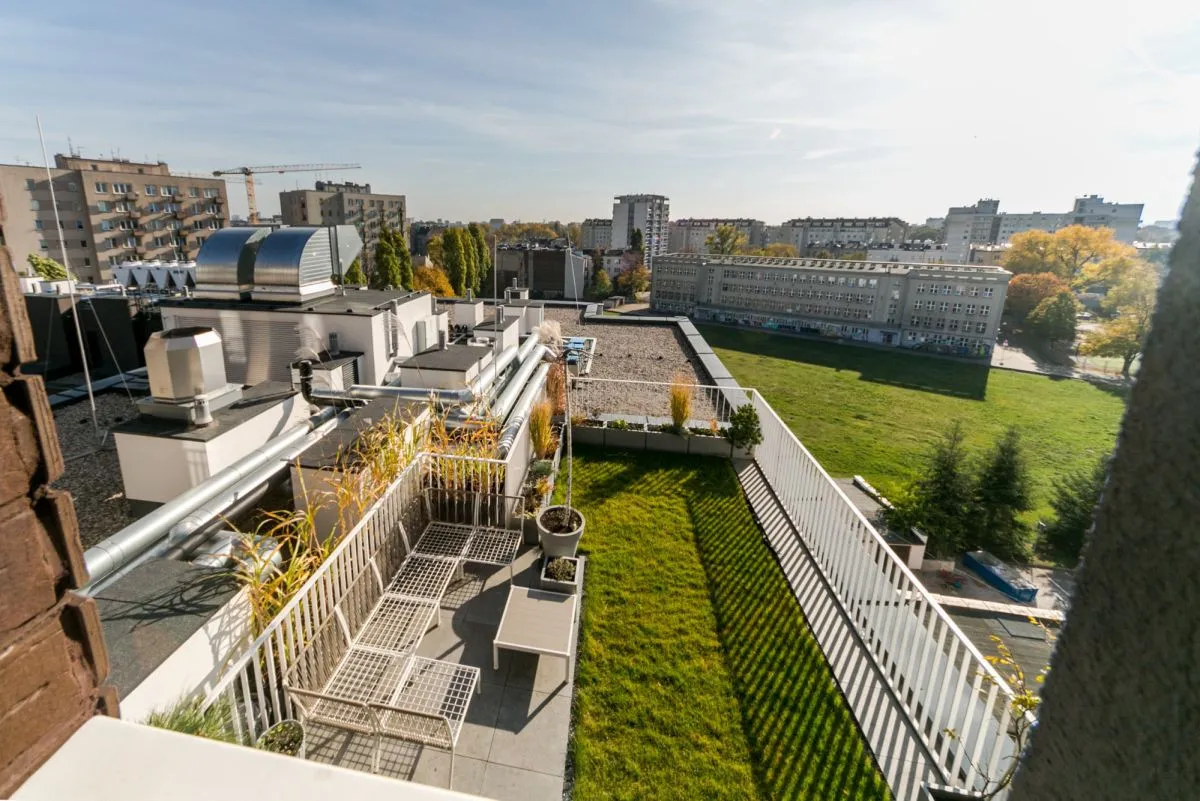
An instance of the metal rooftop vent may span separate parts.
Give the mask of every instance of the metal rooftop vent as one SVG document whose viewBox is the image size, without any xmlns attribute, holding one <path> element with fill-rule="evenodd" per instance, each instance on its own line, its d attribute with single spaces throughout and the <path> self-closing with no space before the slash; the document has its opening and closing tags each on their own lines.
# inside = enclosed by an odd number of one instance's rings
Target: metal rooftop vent
<svg viewBox="0 0 1200 801">
<path fill-rule="evenodd" d="M 362 242 L 353 226 L 330 227 L 290 227 L 271 232 L 259 245 L 254 264 L 252 299 L 291 302 L 300 302 L 331 294 L 336 290 L 330 276 L 343 273 L 362 249 Z"/>
<path fill-rule="evenodd" d="M 249 295 L 254 282 L 255 255 L 259 246 L 269 233 L 269 229 L 245 227 L 220 229 L 214 232 L 203 244 L 196 258 L 195 295 L 199 298 L 238 300 Z"/>
<path fill-rule="evenodd" d="M 202 424 L 210 412 L 232 404 L 241 397 L 240 387 L 227 383 L 221 336 L 213 329 L 206 327 L 182 327 L 152 333 L 144 348 L 144 353 L 152 398 L 140 399 L 137 404 L 140 412 L 152 416 L 186 420 Z"/>
</svg>

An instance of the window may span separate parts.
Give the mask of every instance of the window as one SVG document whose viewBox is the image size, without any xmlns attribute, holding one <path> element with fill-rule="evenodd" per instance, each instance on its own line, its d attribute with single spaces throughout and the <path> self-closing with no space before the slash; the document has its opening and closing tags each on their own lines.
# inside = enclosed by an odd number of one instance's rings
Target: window
<svg viewBox="0 0 1200 801">
<path fill-rule="evenodd" d="M 948 303 L 943 301 L 938 304 L 938 311 L 942 313 L 947 312 L 949 305 Z"/>
<path fill-rule="evenodd" d="M 149 185 L 145 185 L 145 194 L 148 196 L 157 196 L 158 192 L 158 185 L 147 184 Z"/>
<path fill-rule="evenodd" d="M 113 238 L 109 238 L 104 240 L 104 249 L 107 250 L 115 249 L 117 246 L 117 240 Z"/>
<path fill-rule="evenodd" d="M 137 244 L 135 238 L 131 237 L 128 237 L 123 240 L 122 246 L 128 248 L 136 248 Z"/>
<path fill-rule="evenodd" d="M 40 240 L 40 249 L 44 251 L 48 250 L 47 240 Z"/>
<path fill-rule="evenodd" d="M 215 188 L 207 188 L 203 190 L 203 196 L 206 198 L 215 198 L 219 196 L 219 191 Z"/>
<path fill-rule="evenodd" d="M 985 304 L 980 306 L 979 314 L 985 316 L 990 314 L 990 305 Z"/>
<path fill-rule="evenodd" d="M 78 185 L 73 181 L 69 181 L 67 184 L 67 191 L 74 192 L 78 191 Z"/>
<path fill-rule="evenodd" d="M 181 194 L 178 186 L 170 186 L 164 185 L 162 188 L 162 192 L 164 196 L 172 196 Z"/>
<path fill-rule="evenodd" d="M 96 193 L 108 193 L 109 189 L 109 185 L 105 182 L 96 182 L 94 186 Z"/>
<path fill-rule="evenodd" d="M 146 209 L 148 213 L 159 213 L 159 207 L 157 203 L 149 203 Z"/>
<path fill-rule="evenodd" d="M 75 226 L 77 230 L 83 230 L 84 228 L 84 224 L 82 220 L 77 220 Z"/>
<path fill-rule="evenodd" d="M 988 298 L 993 297 L 994 288 L 990 287 L 985 287 L 983 290 L 983 297 Z"/>
<path fill-rule="evenodd" d="M 44 229 L 44 224 L 42 220 L 34 220 L 34 226 L 35 230 L 39 230 L 39 231 Z"/>
<path fill-rule="evenodd" d="M 194 198 L 198 198 L 200 195 L 198 187 L 189 187 L 188 192 L 189 197 Z"/>
<path fill-rule="evenodd" d="M 977 308 L 975 304 L 967 304 L 966 308 L 966 312 L 967 316 L 976 314 L 976 308 Z"/>
<path fill-rule="evenodd" d="M 975 332 L 981 334 L 986 333 L 986 323 L 980 322 L 981 323 L 976 323 L 975 328 Z"/>
<path fill-rule="evenodd" d="M 102 220 L 100 223 L 100 229 L 103 231 L 108 231 L 112 230 L 112 222 L 109 220 Z"/>
<path fill-rule="evenodd" d="M 124 183 L 112 183 L 112 190 L 114 194 L 122 194 L 132 192 L 133 188 L 132 184 Z"/>
<path fill-rule="evenodd" d="M 968 294 L 972 297 L 978 297 L 979 293 L 979 287 L 971 287 Z"/>
<path fill-rule="evenodd" d="M 25 182 L 25 188 L 30 191 L 34 190 L 36 185 L 34 179 L 28 178 Z"/>
<path fill-rule="evenodd" d="M 106 201 L 98 201 L 96 205 L 96 211 L 102 213 L 106 213 L 111 210 L 111 206 L 110 202 Z"/>
<path fill-rule="evenodd" d="M 952 307 L 952 313 L 957 314 L 961 314 L 963 307 L 963 303 L 955 303 Z"/>
<path fill-rule="evenodd" d="M 31 210 L 36 211 L 40 210 L 41 206 L 39 201 L 35 199 L 31 201 Z"/>
</svg>

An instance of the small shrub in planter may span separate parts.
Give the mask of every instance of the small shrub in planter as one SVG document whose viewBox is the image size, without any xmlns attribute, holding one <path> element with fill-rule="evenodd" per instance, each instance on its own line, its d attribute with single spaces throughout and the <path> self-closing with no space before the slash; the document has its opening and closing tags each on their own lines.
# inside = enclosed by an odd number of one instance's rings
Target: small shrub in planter
<svg viewBox="0 0 1200 801">
<path fill-rule="evenodd" d="M 620 431 L 629 430 L 631 427 L 629 423 L 621 418 L 617 420 L 609 421 L 607 428 Z"/>
<path fill-rule="evenodd" d="M 721 437 L 720 431 L 714 432 L 708 427 L 695 426 L 693 427 L 689 427 L 685 430 L 692 435 L 706 437 Z"/>
<path fill-rule="evenodd" d="M 750 451 L 763 441 L 759 418 L 756 411 L 752 405 L 748 403 L 737 408 L 730 417 L 730 424 L 724 434 L 734 448 Z"/>
<path fill-rule="evenodd" d="M 540 582 L 541 588 L 550 591 L 571 594 L 576 593 L 579 585 L 578 574 L 578 559 L 569 557 L 546 557 L 543 562 L 543 567 Z"/>
<path fill-rule="evenodd" d="M 291 756 L 304 756 L 304 731 L 302 725 L 296 720 L 285 720 L 268 729 L 258 741 L 257 745 L 259 749 Z"/>
<path fill-rule="evenodd" d="M 577 418 L 578 422 L 573 419 L 572 424 L 579 427 L 598 428 L 602 428 L 605 424 L 603 420 L 588 417 L 590 418 Z"/>
</svg>

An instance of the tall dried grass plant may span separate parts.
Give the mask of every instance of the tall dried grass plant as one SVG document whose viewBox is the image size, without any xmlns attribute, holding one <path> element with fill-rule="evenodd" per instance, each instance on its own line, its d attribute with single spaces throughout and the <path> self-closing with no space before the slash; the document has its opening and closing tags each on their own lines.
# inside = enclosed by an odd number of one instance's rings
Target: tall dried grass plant
<svg viewBox="0 0 1200 801">
<path fill-rule="evenodd" d="M 552 425 L 552 408 L 549 400 L 544 400 L 537 403 L 532 407 L 529 418 L 531 443 L 537 459 L 548 459 L 554 448 Z"/>
<path fill-rule="evenodd" d="M 685 376 L 677 375 L 672 380 L 669 390 L 669 401 L 671 418 L 676 432 L 683 433 L 687 422 L 691 415 L 692 396 L 691 387 Z"/>
</svg>

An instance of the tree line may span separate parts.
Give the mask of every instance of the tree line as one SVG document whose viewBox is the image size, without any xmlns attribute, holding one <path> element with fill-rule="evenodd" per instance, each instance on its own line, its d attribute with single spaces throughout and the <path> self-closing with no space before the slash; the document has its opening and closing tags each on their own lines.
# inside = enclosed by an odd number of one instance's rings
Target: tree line
<svg viewBox="0 0 1200 801">
<path fill-rule="evenodd" d="M 900 533 L 916 528 L 928 537 L 927 550 L 934 557 L 953 558 L 964 552 L 983 549 L 1005 559 L 1025 560 L 1032 549 L 1042 556 L 1070 563 L 1079 559 L 1107 473 L 1109 455 L 1099 460 L 1094 466 L 1056 479 L 1051 504 L 1056 517 L 1043 526 L 1031 543 L 1031 532 L 1020 516 L 1032 508 L 1029 473 L 1019 433 L 1013 426 L 1006 430 L 983 456 L 974 459 L 966 450 L 961 424 L 955 421 L 940 440 L 933 444 L 915 480 L 905 487 L 885 515 L 889 527 Z"/>
<path fill-rule="evenodd" d="M 1122 372 L 1127 378 L 1146 341 L 1160 278 L 1155 267 L 1140 257 L 1135 249 L 1116 240 L 1111 229 L 1073 225 L 1056 232 L 1030 231 L 1015 234 L 1001 264 L 1015 275 L 1009 285 L 1005 311 L 1026 333 L 1048 342 L 1074 342 L 1077 336 L 1077 317 L 1080 307 L 1074 292 L 1087 288 L 1099 290 L 1104 296 L 1099 309 L 1102 320 L 1097 328 L 1086 333 L 1078 349 L 1081 354 L 1121 358 Z"/>
</svg>

